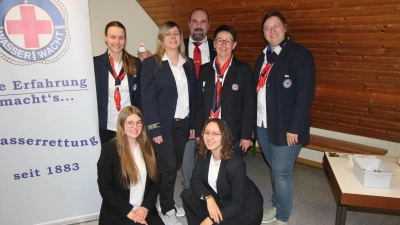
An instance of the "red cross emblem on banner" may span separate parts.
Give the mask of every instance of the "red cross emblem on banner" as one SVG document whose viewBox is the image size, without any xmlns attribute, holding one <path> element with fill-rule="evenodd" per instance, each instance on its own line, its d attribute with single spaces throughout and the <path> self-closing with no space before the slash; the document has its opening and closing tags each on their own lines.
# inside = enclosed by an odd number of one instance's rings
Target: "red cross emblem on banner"
<svg viewBox="0 0 400 225">
<path fill-rule="evenodd" d="M 40 48 L 39 35 L 42 34 L 53 34 L 52 21 L 50 20 L 37 20 L 37 14 L 36 16 L 35 6 L 20 6 L 20 12 L 21 20 L 6 20 L 7 26 L 7 31 L 9 35 L 14 34 L 22 34 L 24 39 L 25 48 Z"/>
</svg>

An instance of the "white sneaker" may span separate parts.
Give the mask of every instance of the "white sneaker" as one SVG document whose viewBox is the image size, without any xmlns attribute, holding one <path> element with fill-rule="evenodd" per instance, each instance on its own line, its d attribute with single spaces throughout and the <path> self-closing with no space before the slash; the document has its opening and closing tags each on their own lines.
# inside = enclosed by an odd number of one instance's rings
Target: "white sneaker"
<svg viewBox="0 0 400 225">
<path fill-rule="evenodd" d="M 183 207 L 179 207 L 176 203 L 175 205 L 176 211 L 176 215 L 177 217 L 181 217 L 185 216 L 185 212 Z"/>
<path fill-rule="evenodd" d="M 175 205 L 176 211 L 176 217 L 181 217 L 185 216 L 185 212 L 183 207 L 179 207 L 176 203 Z M 158 199 L 156 205 L 157 211 L 161 213 L 161 209 L 160 204 Z"/>
<path fill-rule="evenodd" d="M 274 207 L 272 208 L 268 211 L 269 212 L 263 214 L 262 224 L 269 223 L 271 223 L 277 219 L 275 218 L 276 212 L 276 208 Z"/>
<path fill-rule="evenodd" d="M 169 211 L 164 215 L 161 213 L 159 213 L 160 216 L 165 225 L 182 225 L 182 223 L 178 221 L 177 217 L 176 216 L 175 210 L 173 209 Z"/>
</svg>

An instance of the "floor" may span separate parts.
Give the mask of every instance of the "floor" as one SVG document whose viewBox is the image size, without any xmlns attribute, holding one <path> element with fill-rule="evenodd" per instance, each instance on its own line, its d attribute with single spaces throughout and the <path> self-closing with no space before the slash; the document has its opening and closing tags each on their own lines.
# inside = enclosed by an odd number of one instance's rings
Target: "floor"
<svg viewBox="0 0 400 225">
<path fill-rule="evenodd" d="M 331 225 L 335 223 L 336 208 L 336 204 L 325 173 L 321 170 L 316 169 L 296 164 L 294 170 L 295 185 L 293 201 L 293 207 L 289 222 L 290 225 Z M 400 211 L 394 211 L 349 207 L 346 221 L 346 225 L 400 225 Z M 247 174 L 259 188 L 264 198 L 264 211 L 268 210 L 272 205 L 270 201 L 271 192 L 269 168 L 260 154 L 253 155 L 248 154 L 244 157 L 247 164 Z M 182 176 L 179 170 L 175 190 L 175 202 L 182 207 L 182 203 L 179 195 L 182 189 L 180 183 Z M 97 221 L 82 223 L 79 225 L 98 225 Z M 187 225 L 186 217 L 179 218 L 183 225 Z"/>
</svg>

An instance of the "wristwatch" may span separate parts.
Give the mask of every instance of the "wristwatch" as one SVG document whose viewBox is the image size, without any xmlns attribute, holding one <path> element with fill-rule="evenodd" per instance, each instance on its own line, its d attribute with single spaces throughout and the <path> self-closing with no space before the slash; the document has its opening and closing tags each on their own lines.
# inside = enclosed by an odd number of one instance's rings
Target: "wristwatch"
<svg viewBox="0 0 400 225">
<path fill-rule="evenodd" d="M 212 197 L 212 194 L 208 192 L 205 192 L 202 196 L 203 200 L 207 200 L 207 199 Z"/>
</svg>

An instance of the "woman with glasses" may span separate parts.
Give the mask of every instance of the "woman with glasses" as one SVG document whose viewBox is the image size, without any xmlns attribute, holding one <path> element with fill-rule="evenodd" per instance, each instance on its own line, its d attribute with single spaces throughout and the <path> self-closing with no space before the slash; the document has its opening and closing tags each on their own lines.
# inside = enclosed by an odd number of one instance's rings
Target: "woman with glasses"
<svg viewBox="0 0 400 225">
<path fill-rule="evenodd" d="M 108 142 L 102 146 L 101 154 L 97 164 L 98 174 L 98 184 L 100 193 L 103 199 L 100 212 L 99 221 L 99 225 L 119 224 L 132 225 L 147 224 L 164 225 L 156 210 L 155 206 L 159 188 L 160 186 L 158 180 L 159 176 L 157 166 L 156 156 L 151 143 L 147 136 L 145 127 L 143 127 L 143 117 L 139 109 L 133 106 L 126 106 L 120 111 L 117 121 L 117 131 L 116 138 Z"/>
<path fill-rule="evenodd" d="M 201 66 L 196 92 L 196 139 L 197 141 L 205 122 L 210 118 L 219 118 L 224 120 L 232 132 L 235 150 L 235 154 L 242 156 L 247 150 L 251 144 L 254 116 L 254 100 L 253 81 L 251 75 L 251 66 L 237 59 L 233 55 L 233 51 L 237 45 L 235 29 L 229 25 L 221 25 L 215 30 L 214 37 L 214 47 L 217 53 L 215 60 Z"/>
<path fill-rule="evenodd" d="M 148 132 L 155 144 L 157 152 L 158 164 L 161 176 L 160 198 L 161 216 L 164 221 L 167 225 L 181 225 L 176 216 L 184 216 L 183 209 L 177 207 L 173 198 L 174 194 L 174 189 L 177 172 L 182 163 L 184 150 L 188 138 L 194 139 L 194 102 L 195 76 L 195 68 L 193 60 L 185 56 L 182 31 L 178 25 L 174 22 L 168 21 L 159 28 L 158 35 L 157 48 L 155 54 L 151 57 L 144 59 L 142 66 L 142 86 L 143 106 L 145 119 Z"/>
<path fill-rule="evenodd" d="M 261 28 L 268 45 L 257 59 L 253 73 L 256 98 L 256 133 L 260 145 L 271 170 L 271 181 L 273 193 L 271 198 L 273 207 L 263 216 L 263 223 L 270 223 L 276 220 L 275 224 L 284 225 L 288 222 L 292 207 L 293 185 L 293 169 L 295 161 L 303 144 L 310 141 L 310 111 L 314 95 L 316 76 L 314 61 L 311 51 L 296 43 L 289 37 L 287 24 L 285 18 L 278 12 L 272 12 L 265 15 L 261 24 Z"/>
<path fill-rule="evenodd" d="M 191 188 L 186 189 L 183 193 L 182 196 L 187 219 L 189 225 L 209 225 L 213 224 L 246 225 L 260 225 L 263 212 L 263 198 L 259 190 L 256 186 L 246 175 L 246 165 L 241 156 L 234 155 L 234 150 L 232 136 L 230 130 L 224 121 L 220 119 L 215 118 L 207 121 L 201 133 L 198 150 L 199 156 L 196 163 L 191 180 Z"/>
</svg>

